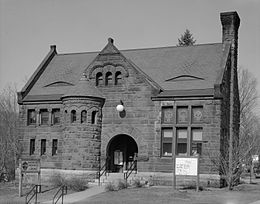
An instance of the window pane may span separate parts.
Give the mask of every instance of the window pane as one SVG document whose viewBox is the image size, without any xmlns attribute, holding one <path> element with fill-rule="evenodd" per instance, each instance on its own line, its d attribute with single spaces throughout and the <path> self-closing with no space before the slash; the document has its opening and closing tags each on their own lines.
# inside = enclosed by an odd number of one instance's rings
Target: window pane
<svg viewBox="0 0 260 204">
<path fill-rule="evenodd" d="M 115 85 L 118 85 L 122 83 L 122 77 L 121 72 L 116 72 L 115 77 Z"/>
<path fill-rule="evenodd" d="M 192 110 L 192 123 L 201 123 L 203 118 L 203 108 L 201 107 L 193 107 Z"/>
<path fill-rule="evenodd" d="M 201 156 L 202 148 L 202 135 L 203 129 L 201 128 L 194 128 L 191 130 L 192 138 L 192 155 L 196 155 L 200 154 Z"/>
<path fill-rule="evenodd" d="M 187 129 L 181 128 L 183 129 L 177 129 L 177 154 L 180 155 L 186 155 L 187 153 Z"/>
<path fill-rule="evenodd" d="M 91 117 L 91 124 L 97 124 L 97 111 L 93 111 Z"/>
<path fill-rule="evenodd" d="M 188 108 L 186 107 L 178 107 L 177 110 L 177 123 L 188 123 Z"/>
<path fill-rule="evenodd" d="M 41 155 L 44 155 L 46 152 L 46 139 L 42 139 L 41 142 Z"/>
<path fill-rule="evenodd" d="M 162 123 L 172 123 L 173 121 L 173 107 L 162 107 Z"/>
<path fill-rule="evenodd" d="M 53 119 L 53 124 L 59 124 L 60 122 L 60 109 L 53 109 L 52 115 Z"/>
<path fill-rule="evenodd" d="M 192 143 L 192 155 L 199 155 L 197 154 L 201 155 L 202 149 L 202 143 Z"/>
<path fill-rule="evenodd" d="M 87 111 L 83 110 L 81 113 L 81 123 L 86 123 L 87 121 Z"/>
<path fill-rule="evenodd" d="M 192 132 L 192 140 L 195 141 L 202 141 L 202 128 L 196 128 L 195 130 L 195 128 L 191 130 Z"/>
<path fill-rule="evenodd" d="M 163 143 L 163 152 L 162 150 L 163 156 L 172 156 L 172 143 Z"/>
<path fill-rule="evenodd" d="M 52 155 L 56 155 L 57 154 L 58 144 L 58 140 L 57 139 L 53 139 L 52 148 Z"/>
<path fill-rule="evenodd" d="M 112 83 L 112 73 L 110 72 L 109 71 L 106 75 L 106 83 L 104 84 L 108 85 L 111 85 Z"/>
<path fill-rule="evenodd" d="M 96 86 L 102 85 L 102 83 L 103 77 L 101 72 L 100 72 L 96 74 Z"/>
<path fill-rule="evenodd" d="M 177 129 L 177 135 L 178 139 L 187 139 L 187 129 Z"/>
<path fill-rule="evenodd" d="M 180 155 L 187 155 L 187 143 L 178 143 L 177 148 L 177 154 Z"/>
<path fill-rule="evenodd" d="M 47 109 L 44 109 L 40 110 L 41 124 L 43 125 L 47 125 L 49 120 L 49 114 Z"/>
<path fill-rule="evenodd" d="M 73 110 L 71 112 L 71 123 L 75 122 L 76 120 L 76 112 L 77 111 Z"/>
<path fill-rule="evenodd" d="M 162 132 L 163 138 L 172 138 L 173 136 L 173 130 L 169 128 L 165 129 L 167 128 L 163 129 L 162 128 Z"/>
<path fill-rule="evenodd" d="M 36 124 L 36 114 L 35 110 L 28 110 L 28 125 L 32 124 Z"/>
<path fill-rule="evenodd" d="M 30 142 L 30 155 L 33 155 L 35 152 L 35 139 L 31 139 Z"/>
</svg>

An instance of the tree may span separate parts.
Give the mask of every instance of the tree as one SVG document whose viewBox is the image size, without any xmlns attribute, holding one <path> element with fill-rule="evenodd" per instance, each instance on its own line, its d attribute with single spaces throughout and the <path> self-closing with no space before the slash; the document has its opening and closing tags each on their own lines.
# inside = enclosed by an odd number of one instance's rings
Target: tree
<svg viewBox="0 0 260 204">
<path fill-rule="evenodd" d="M 15 171 L 16 163 L 21 151 L 19 146 L 18 121 L 19 119 L 18 112 L 17 95 L 15 86 L 8 85 L 0 94 L 0 174 L 3 169 L 6 170 L 9 176 L 14 176 Z"/>
<path fill-rule="evenodd" d="M 178 45 L 176 46 L 187 46 L 194 45 L 196 41 L 196 39 L 195 41 L 192 35 L 188 29 L 187 28 L 183 35 L 181 35 L 181 38 L 178 38 Z"/>
<path fill-rule="evenodd" d="M 222 152 L 218 155 L 210 155 L 211 160 L 213 164 L 213 168 L 219 171 L 223 178 L 226 182 L 230 190 L 236 185 L 243 171 L 243 164 L 250 164 L 252 159 L 252 155 L 259 154 L 260 139 L 259 135 L 260 129 L 260 120 L 255 111 L 257 107 L 258 95 L 256 87 L 257 87 L 257 80 L 248 70 L 240 68 L 238 71 L 238 85 L 239 89 L 240 109 L 240 123 L 239 136 L 238 141 L 234 141 L 236 145 L 233 146 L 233 152 L 232 169 L 230 169 L 230 162 L 228 152 Z M 225 143 L 226 147 L 222 149 L 229 150 L 229 143 Z M 224 135 L 224 137 L 228 137 L 228 135 Z"/>
</svg>

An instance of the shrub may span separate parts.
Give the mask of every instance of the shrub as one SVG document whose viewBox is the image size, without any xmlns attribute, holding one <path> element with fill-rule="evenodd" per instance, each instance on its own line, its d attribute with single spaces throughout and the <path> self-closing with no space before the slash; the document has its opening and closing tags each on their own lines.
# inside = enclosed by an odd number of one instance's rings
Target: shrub
<svg viewBox="0 0 260 204">
<path fill-rule="evenodd" d="M 87 181 L 83 179 L 78 177 L 66 178 L 65 175 L 64 175 L 57 173 L 55 174 L 53 174 L 50 178 L 50 183 L 55 187 L 59 187 L 63 185 L 65 185 L 70 189 L 76 191 L 82 191 L 88 188 L 88 183 Z"/>
<path fill-rule="evenodd" d="M 144 186 L 146 184 L 143 182 L 138 178 L 133 181 L 133 186 L 137 188 L 140 188 Z"/>
<path fill-rule="evenodd" d="M 127 183 L 123 180 L 119 180 L 117 186 L 118 191 L 119 190 L 124 189 L 128 187 Z"/>
<path fill-rule="evenodd" d="M 58 173 L 56 173 L 52 175 L 51 176 L 49 180 L 51 184 L 55 187 L 58 187 L 63 185 L 67 185 L 66 181 L 65 176 Z"/>
<path fill-rule="evenodd" d="M 73 177 L 69 179 L 66 182 L 67 185 L 69 189 L 76 191 L 82 191 L 87 189 L 88 188 L 88 184 L 87 180 L 82 179 L 82 178 L 77 177 Z"/>
<path fill-rule="evenodd" d="M 105 189 L 107 191 L 116 191 L 117 190 L 115 185 L 111 182 L 110 182 L 106 184 Z"/>
</svg>

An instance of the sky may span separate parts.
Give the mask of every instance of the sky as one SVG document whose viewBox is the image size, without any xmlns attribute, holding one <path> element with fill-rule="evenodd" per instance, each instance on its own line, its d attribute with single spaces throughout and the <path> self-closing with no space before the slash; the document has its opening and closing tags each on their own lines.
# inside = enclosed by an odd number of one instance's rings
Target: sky
<svg viewBox="0 0 260 204">
<path fill-rule="evenodd" d="M 227 11 L 237 11 L 241 20 L 239 31 L 239 42 L 238 65 L 249 70 L 255 77 L 260 78 L 260 0 L 0 0 L 0 91 L 9 84 L 16 84 L 19 92 L 50 50 L 50 45 L 56 45 L 58 53 L 73 53 L 93 51 L 101 51 L 106 44 L 109 37 L 113 37 L 115 46 L 120 50 L 139 48 L 174 46 L 178 43 L 178 38 L 184 33 L 185 29 L 189 29 L 196 40 L 196 44 L 200 44 L 222 42 L 222 30 L 219 13 Z M 260 80 L 257 87 L 260 94 Z"/>
</svg>

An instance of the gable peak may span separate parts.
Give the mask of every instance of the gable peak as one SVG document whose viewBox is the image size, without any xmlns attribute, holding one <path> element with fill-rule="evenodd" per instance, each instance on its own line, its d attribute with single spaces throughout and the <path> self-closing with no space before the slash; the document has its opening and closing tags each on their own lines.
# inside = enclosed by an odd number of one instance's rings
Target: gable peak
<svg viewBox="0 0 260 204">
<path fill-rule="evenodd" d="M 114 46 L 114 39 L 110 38 L 108 38 L 108 42 L 104 49 L 99 53 L 99 55 L 114 54 L 118 54 L 120 53 L 118 49 Z"/>
</svg>

